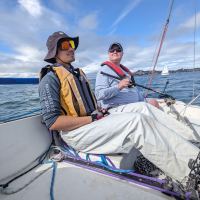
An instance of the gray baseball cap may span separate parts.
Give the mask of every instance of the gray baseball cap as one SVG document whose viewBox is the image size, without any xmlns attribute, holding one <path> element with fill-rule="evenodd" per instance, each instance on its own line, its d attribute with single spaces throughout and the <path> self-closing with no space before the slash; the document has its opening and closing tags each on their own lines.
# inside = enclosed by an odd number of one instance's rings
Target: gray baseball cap
<svg viewBox="0 0 200 200">
<path fill-rule="evenodd" d="M 57 45 L 59 41 L 59 40 L 67 38 L 65 39 L 68 39 L 73 40 L 75 44 L 75 49 L 77 49 L 79 42 L 79 37 L 71 37 L 69 36 L 65 33 L 61 31 L 57 31 L 59 32 L 54 32 L 53 34 L 49 36 L 47 41 L 46 43 L 47 49 L 48 47 L 48 52 L 44 59 L 44 61 L 54 64 L 56 62 L 55 58 L 57 51 Z"/>
</svg>

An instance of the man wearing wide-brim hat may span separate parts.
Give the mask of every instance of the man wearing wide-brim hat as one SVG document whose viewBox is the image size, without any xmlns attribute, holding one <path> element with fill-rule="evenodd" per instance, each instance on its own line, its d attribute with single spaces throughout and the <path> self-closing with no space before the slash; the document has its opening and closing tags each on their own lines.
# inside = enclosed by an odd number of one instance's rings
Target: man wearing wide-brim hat
<svg viewBox="0 0 200 200">
<path fill-rule="evenodd" d="M 146 158 L 172 178 L 181 182 L 186 176 L 190 175 L 190 169 L 188 163 L 190 159 L 197 160 L 193 162 L 199 162 L 199 149 L 186 140 L 191 139 L 196 139 L 189 128 L 183 126 L 168 116 L 156 108 L 143 102 L 138 104 L 134 113 L 126 110 L 110 114 L 105 111 L 99 110 L 97 108 L 96 100 L 85 75 L 81 69 L 73 67 L 71 63 L 75 60 L 75 51 L 78 46 L 78 37 L 71 37 L 61 31 L 53 33 L 48 39 L 47 44 L 48 52 L 44 60 L 51 64 L 47 66 L 42 70 L 41 79 L 39 86 L 39 93 L 43 119 L 48 129 L 57 131 L 65 142 L 76 150 L 81 152 L 99 154 L 114 154 L 118 153 L 127 154 L 134 148 L 138 149 L 143 155 Z M 164 117 L 169 124 L 162 124 L 154 116 Z M 199 170 L 197 170 L 190 181 L 195 181 L 199 176 Z M 147 113 L 150 112 L 151 116 Z"/>
<path fill-rule="evenodd" d="M 58 41 L 60 41 L 62 39 L 71 40 L 73 41 L 75 46 L 74 45 L 74 50 L 76 50 L 78 46 L 79 41 L 79 37 L 75 37 L 73 38 L 69 36 L 63 32 L 61 31 L 57 31 L 59 32 L 56 32 L 50 36 L 49 37 L 46 44 L 48 49 L 48 52 L 44 59 L 44 61 L 48 62 L 53 64 L 56 63 L 56 59 L 55 59 L 57 51 L 57 47 Z"/>
</svg>

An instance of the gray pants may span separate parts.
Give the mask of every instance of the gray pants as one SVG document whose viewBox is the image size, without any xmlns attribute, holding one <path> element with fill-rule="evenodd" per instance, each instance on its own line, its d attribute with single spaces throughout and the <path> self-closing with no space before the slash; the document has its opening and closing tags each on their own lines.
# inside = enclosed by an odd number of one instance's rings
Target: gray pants
<svg viewBox="0 0 200 200">
<path fill-rule="evenodd" d="M 69 132 L 61 132 L 61 136 L 66 143 L 79 151 L 87 153 L 104 154 L 125 153 L 129 153 L 133 147 L 138 149 L 145 157 L 157 166 L 169 176 L 176 180 L 181 181 L 189 174 L 190 170 L 188 164 L 189 159 L 195 159 L 199 153 L 199 149 L 190 143 L 188 140 L 197 140 L 197 139 L 191 130 L 187 127 L 166 114 L 158 109 L 144 102 L 128 104 L 110 110 L 111 114 L 99 120 Z"/>
</svg>

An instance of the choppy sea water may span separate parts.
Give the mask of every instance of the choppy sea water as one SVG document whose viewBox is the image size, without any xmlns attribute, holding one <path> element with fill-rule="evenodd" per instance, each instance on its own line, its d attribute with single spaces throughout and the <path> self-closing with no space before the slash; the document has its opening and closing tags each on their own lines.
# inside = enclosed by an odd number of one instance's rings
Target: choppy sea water
<svg viewBox="0 0 200 200">
<path fill-rule="evenodd" d="M 0 85 L 0 122 L 10 121 L 27 116 L 34 115 L 40 113 L 40 108 L 38 90 L 38 85 L 24 84 L 17 84 L 15 85 Z M 151 87 L 156 90 L 161 91 L 164 89 L 167 79 L 169 82 L 165 91 L 167 93 L 171 95 L 177 99 L 185 102 L 186 103 L 191 102 L 192 98 L 197 96 L 200 92 L 200 72 L 180 72 L 178 73 L 173 73 L 166 77 L 160 75 L 156 75 L 153 80 L 152 86 Z M 145 86 L 148 80 L 148 76 L 136 76 L 135 79 L 137 83 Z M 96 74 L 88 74 L 89 79 L 93 89 L 94 89 L 95 81 Z M 200 97 L 192 104 L 200 105 Z"/>
</svg>

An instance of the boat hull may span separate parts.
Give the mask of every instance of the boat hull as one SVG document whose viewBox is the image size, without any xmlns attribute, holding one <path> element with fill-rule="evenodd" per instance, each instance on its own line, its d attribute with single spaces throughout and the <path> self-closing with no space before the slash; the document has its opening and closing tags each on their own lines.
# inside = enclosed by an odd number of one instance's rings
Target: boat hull
<svg viewBox="0 0 200 200">
<path fill-rule="evenodd" d="M 150 188 L 149 186 L 120 177 L 113 176 L 112 173 L 90 169 L 86 166 L 77 166 L 75 162 L 71 163 L 64 161 L 58 163 L 55 177 L 55 181 L 52 182 L 52 171 L 53 173 L 52 163 L 44 163 L 35 168 L 28 173 L 16 180 L 12 182 L 4 192 L 14 193 L 10 195 L 0 193 L 0 199 L 5 200 L 14 200 L 18 199 L 22 200 L 43 199 L 43 200 L 50 199 L 50 187 L 53 182 L 54 184 L 53 190 L 55 199 L 63 200 L 66 199 L 70 200 L 87 199 L 97 199 L 101 200 L 112 199 L 128 200 L 135 199 L 175 199 L 172 197 L 166 195 L 155 189 Z M 0 148 L 1 152 L 0 159 L 0 184 L 5 183 L 18 175 L 22 172 L 22 169 L 26 167 L 40 156 L 46 151 L 47 151 L 51 143 L 51 135 L 46 128 L 44 124 L 41 123 L 41 115 L 27 118 L 6 123 L 0 125 L 1 138 L 0 143 Z M 197 106 L 189 106 L 184 113 L 199 134 L 200 121 L 199 119 L 200 113 L 200 108 Z M 162 110 L 174 117 L 177 115 L 170 113 L 171 108 L 169 108 L 163 100 L 158 100 Z M 177 112 L 181 112 L 182 109 L 185 108 L 185 104 L 181 102 L 177 102 L 172 105 Z M 15 191 L 21 188 L 18 192 Z"/>
</svg>

